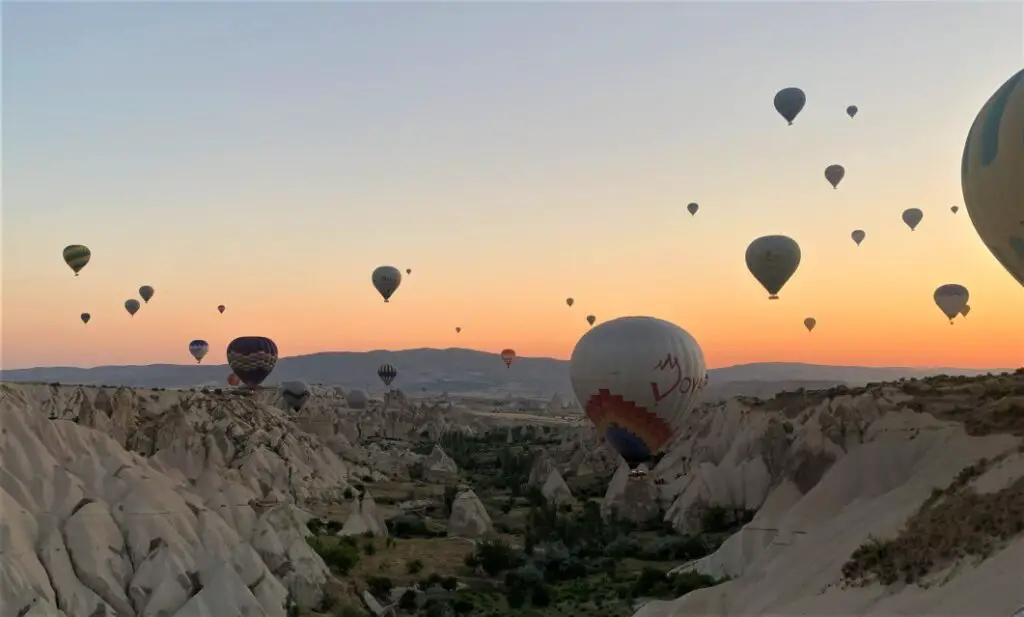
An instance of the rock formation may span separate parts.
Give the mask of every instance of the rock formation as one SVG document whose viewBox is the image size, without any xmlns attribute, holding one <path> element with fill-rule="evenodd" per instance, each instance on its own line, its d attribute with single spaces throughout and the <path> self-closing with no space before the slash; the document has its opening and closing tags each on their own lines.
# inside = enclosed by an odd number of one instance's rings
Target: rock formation
<svg viewBox="0 0 1024 617">
<path fill-rule="evenodd" d="M 458 493 L 452 505 L 452 511 L 448 523 L 448 536 L 461 537 L 476 540 L 486 538 L 494 534 L 492 521 L 484 505 L 472 489 L 465 489 Z"/>
</svg>

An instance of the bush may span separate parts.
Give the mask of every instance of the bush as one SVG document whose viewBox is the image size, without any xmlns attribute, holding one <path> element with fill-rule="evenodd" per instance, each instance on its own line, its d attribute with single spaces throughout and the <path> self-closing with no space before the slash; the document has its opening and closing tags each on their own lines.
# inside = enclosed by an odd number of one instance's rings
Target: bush
<svg viewBox="0 0 1024 617">
<path fill-rule="evenodd" d="M 387 601 L 393 588 L 393 583 L 390 578 L 374 576 L 366 579 L 368 589 L 373 596 L 381 600 Z"/>
<path fill-rule="evenodd" d="M 331 569 L 344 575 L 348 573 L 358 562 L 360 558 L 360 553 L 356 548 L 348 544 L 341 542 L 334 544 L 329 544 L 322 541 L 317 537 L 311 537 L 306 539 L 313 549 L 323 560 L 326 565 Z"/>
<path fill-rule="evenodd" d="M 407 573 L 413 575 L 417 574 L 423 570 L 424 566 L 423 562 L 419 559 L 415 559 L 406 563 L 406 569 Z"/>
<path fill-rule="evenodd" d="M 401 597 L 398 604 L 399 608 L 406 611 L 414 611 L 417 607 L 417 593 L 410 589 L 404 592 Z"/>
<path fill-rule="evenodd" d="M 545 584 L 534 586 L 531 598 L 531 602 L 533 606 L 542 608 L 550 605 L 551 601 L 551 595 L 549 589 Z"/>
<path fill-rule="evenodd" d="M 521 565 L 523 559 L 506 543 L 499 539 L 497 540 L 484 542 L 478 545 L 475 551 L 466 557 L 466 565 L 472 567 L 481 566 L 489 575 L 494 576 Z"/>
</svg>

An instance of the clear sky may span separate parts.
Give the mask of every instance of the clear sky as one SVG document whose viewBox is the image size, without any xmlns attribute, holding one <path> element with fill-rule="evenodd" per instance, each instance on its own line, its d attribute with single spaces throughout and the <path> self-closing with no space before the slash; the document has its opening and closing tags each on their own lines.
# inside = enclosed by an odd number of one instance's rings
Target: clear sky
<svg viewBox="0 0 1024 617">
<path fill-rule="evenodd" d="M 880 365 L 1018 366 L 1024 362 L 1024 291 L 981 245 L 964 210 L 954 217 L 949 206 L 962 203 L 958 169 L 965 136 L 981 104 L 1022 65 L 1022 6 L 1014 3 L 587 4 L 95 3 L 5 3 L 3 18 L 3 367 L 186 362 L 191 338 L 210 340 L 209 362 L 224 362 L 224 346 L 234 336 L 256 334 L 274 338 L 283 356 L 330 350 L 459 346 L 566 358 L 586 326 L 584 318 L 647 314 L 675 321 L 698 338 L 712 367 L 755 360 Z M 790 234 L 803 248 L 803 264 L 775 303 L 744 268 L 744 247 L 758 235 Z M 958 282 L 970 288 L 972 313 L 951 327 L 931 299 L 936 285 Z M 386 306 L 370 284 L 370 272 L 381 263 L 414 270 Z M 808 105 L 792 128 L 771 107 L 775 91 L 792 84 L 807 91 Z M 63 246 L 88 244 L 94 257 L 77 280 L 60 258 Z M 153 302 L 130 319 L 122 305 L 144 283 L 157 288 Z M 826 183 L 822 169 L 836 161 L 848 170 L 837 192 Z M 914 205 L 926 213 L 914 234 L 902 225 L 900 212 Z M 859 249 L 848 236 L 856 227 L 869 234 Z M 813 335 L 801 326 L 806 315 L 819 320 Z M 684 211 L 690 200 L 702 205 L 695 218 Z M 861 108 L 853 121 L 843 111 L 851 103 Z"/>
</svg>

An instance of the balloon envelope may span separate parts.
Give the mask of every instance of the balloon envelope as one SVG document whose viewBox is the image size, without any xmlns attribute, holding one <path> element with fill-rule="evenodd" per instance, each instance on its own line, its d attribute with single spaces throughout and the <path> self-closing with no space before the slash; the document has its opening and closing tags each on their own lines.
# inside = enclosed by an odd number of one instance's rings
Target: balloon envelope
<svg viewBox="0 0 1024 617">
<path fill-rule="evenodd" d="M 566 299 L 566 303 L 569 307 L 573 306 L 574 302 L 574 298 L 570 297 Z"/>
<path fill-rule="evenodd" d="M 259 386 L 272 372 L 278 359 L 278 349 L 275 343 L 269 338 L 258 336 L 244 336 L 232 340 L 227 347 L 227 357 L 228 363 L 241 382 L 251 388 Z"/>
<path fill-rule="evenodd" d="M 402 278 L 401 272 L 396 268 L 392 266 L 380 266 L 373 271 L 371 278 L 373 285 L 382 296 L 385 302 L 389 302 L 390 298 L 401 284 Z"/>
<path fill-rule="evenodd" d="M 397 371 L 393 365 L 389 363 L 384 363 L 379 366 L 377 373 L 382 382 L 387 386 L 391 386 L 390 385 L 397 375 Z"/>
<path fill-rule="evenodd" d="M 209 351 L 209 345 L 207 341 L 199 339 L 189 342 L 189 352 L 199 364 L 202 360 Z"/>
<path fill-rule="evenodd" d="M 855 105 L 851 105 L 847 107 L 846 112 L 850 118 L 852 118 L 856 116 L 859 110 L 857 106 Z"/>
<path fill-rule="evenodd" d="M 1024 170 L 1024 72 L 1023 68 L 1006 81 L 981 108 L 967 136 L 962 157 L 961 180 L 965 208 L 977 234 L 996 259 L 1019 284 L 1024 285 Z"/>
<path fill-rule="evenodd" d="M 755 239 L 747 248 L 745 258 L 748 269 L 755 278 L 769 293 L 769 299 L 778 299 L 778 294 L 795 272 L 801 260 L 801 252 L 798 244 L 792 239 L 786 236 L 778 235 L 771 235 Z"/>
<path fill-rule="evenodd" d="M 936 304 L 947 318 L 952 322 L 955 317 L 959 314 L 967 304 L 969 297 L 969 292 L 966 287 L 958 284 L 946 284 L 937 288 L 933 294 L 933 298 Z"/>
<path fill-rule="evenodd" d="M 141 306 L 138 300 L 133 299 L 125 300 L 124 306 L 127 312 L 132 316 L 137 313 Z"/>
<path fill-rule="evenodd" d="M 777 112 L 791 125 L 795 119 L 805 106 L 806 100 L 806 95 L 800 88 L 792 87 L 788 87 L 781 90 L 775 95 L 773 103 Z"/>
<path fill-rule="evenodd" d="M 845 176 L 845 169 L 842 165 L 834 164 L 827 167 L 824 172 L 824 176 L 834 189 L 837 189 L 839 184 Z"/>
<path fill-rule="evenodd" d="M 806 329 L 810 332 L 815 328 L 816 324 L 816 319 L 811 317 L 807 317 L 803 322 Z"/>
<path fill-rule="evenodd" d="M 281 391 L 282 399 L 289 409 L 295 412 L 300 411 L 309 399 L 311 394 L 307 384 L 302 381 L 289 381 L 281 384 Z"/>
<path fill-rule="evenodd" d="M 82 313 L 80 316 L 81 321 L 86 324 L 91 320 L 91 314 L 89 313 Z"/>
<path fill-rule="evenodd" d="M 851 233 L 851 237 L 858 247 L 862 243 L 866 236 L 866 234 L 863 230 L 855 230 Z"/>
<path fill-rule="evenodd" d="M 950 207 L 950 209 L 953 214 L 955 214 L 958 212 L 959 208 L 959 207 L 955 205 Z"/>
<path fill-rule="evenodd" d="M 139 288 L 139 294 L 144 302 L 148 303 L 150 299 L 154 296 L 155 291 L 152 286 L 144 285 Z"/>
<path fill-rule="evenodd" d="M 506 348 L 500 352 L 500 356 L 508 368 L 511 364 L 515 360 L 516 356 L 516 352 L 510 348 Z"/>
<path fill-rule="evenodd" d="M 688 204 L 687 208 L 688 212 L 692 215 L 694 215 L 698 212 L 699 208 L 699 205 L 695 202 L 691 202 L 693 203 Z"/>
<path fill-rule="evenodd" d="M 224 313 L 226 309 L 225 305 L 218 305 L 217 309 L 219 313 L 223 314 Z"/>
<path fill-rule="evenodd" d="M 596 316 L 592 315 L 588 315 L 586 318 L 587 321 L 592 327 L 596 320 Z"/>
<path fill-rule="evenodd" d="M 961 309 L 960 314 L 961 316 L 966 317 L 967 317 L 971 310 L 971 308 L 969 304 L 965 304 L 963 308 Z"/>
<path fill-rule="evenodd" d="M 651 317 L 624 317 L 605 322 L 590 330 L 577 342 L 570 359 L 570 378 L 577 400 L 599 432 L 633 469 L 649 460 L 677 434 L 687 414 L 691 411 L 707 381 L 705 362 L 701 348 L 690 334 L 675 324 Z"/>
<path fill-rule="evenodd" d="M 903 211 L 901 217 L 904 222 L 913 232 L 923 219 L 923 212 L 917 208 L 910 208 Z"/>
<path fill-rule="evenodd" d="M 68 245 L 63 250 L 63 258 L 66 264 L 72 269 L 76 276 L 89 262 L 91 258 L 91 252 L 89 248 L 83 245 Z"/>
<path fill-rule="evenodd" d="M 460 333 L 461 333 L 461 327 L 456 327 L 455 330 L 457 334 Z"/>
</svg>

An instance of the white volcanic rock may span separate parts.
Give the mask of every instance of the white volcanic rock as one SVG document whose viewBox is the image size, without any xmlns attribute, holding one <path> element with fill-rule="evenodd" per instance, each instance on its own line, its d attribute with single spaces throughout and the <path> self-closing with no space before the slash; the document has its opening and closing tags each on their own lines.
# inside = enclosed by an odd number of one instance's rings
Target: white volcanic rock
<svg viewBox="0 0 1024 617">
<path fill-rule="evenodd" d="M 546 481 L 540 489 L 547 501 L 556 505 L 574 505 L 576 500 L 561 474 L 557 469 L 552 469 Z"/>
<path fill-rule="evenodd" d="M 461 537 L 475 540 L 487 538 L 494 534 L 493 523 L 484 505 L 472 489 L 467 489 L 458 493 L 452 504 L 452 511 L 448 523 L 448 535 L 452 537 Z"/>
<path fill-rule="evenodd" d="M 338 535 L 345 536 L 356 536 L 368 533 L 381 537 L 388 537 L 388 531 L 386 522 L 378 510 L 374 499 L 368 491 L 364 491 L 361 498 L 357 497 L 353 508 Z"/>
<path fill-rule="evenodd" d="M 348 485 L 325 466 L 341 464 L 337 459 L 320 459 L 317 447 L 300 453 L 285 433 L 276 434 L 273 414 L 245 428 L 242 420 L 181 398 L 160 408 L 162 392 L 139 406 L 147 414 L 122 412 L 128 442 L 145 443 L 157 452 L 150 459 L 126 450 L 111 436 L 63 417 L 102 423 L 107 411 L 143 398 L 129 390 L 119 390 L 96 404 L 97 389 L 71 388 L 64 392 L 45 386 L 0 385 L 0 500 L 0 552 L 0 616 L 41 615 L 142 617 L 245 614 L 281 617 L 289 589 L 299 604 L 314 607 L 320 600 L 329 571 L 306 542 L 306 515 L 292 505 L 265 503 L 267 494 L 291 497 L 320 496 Z M 185 441 L 178 445 L 156 430 L 148 439 L 139 434 L 155 423 Z M 233 449 L 211 443 L 217 436 L 239 445 L 229 457 L 209 456 L 212 449 L 222 454 Z M 266 412 L 251 400 L 239 405 L 252 421 Z M 221 421 L 224 431 L 217 433 L 214 420 Z M 235 460 L 236 466 L 224 466 L 225 458 Z M 256 465 L 258 460 L 279 462 Z M 257 444 L 246 443 L 245 434 Z"/>
<path fill-rule="evenodd" d="M 603 517 L 608 518 L 613 516 L 636 523 L 643 523 L 660 517 L 662 513 L 658 498 L 659 494 L 658 488 L 655 484 L 652 473 L 640 478 L 630 478 L 628 465 L 624 461 L 612 478 L 601 504 L 601 512 Z"/>
<path fill-rule="evenodd" d="M 444 483 L 457 479 L 459 471 L 457 464 L 439 445 L 435 444 L 433 449 L 430 454 L 423 459 L 422 464 L 424 478 L 429 482 L 436 483 Z"/>
</svg>

